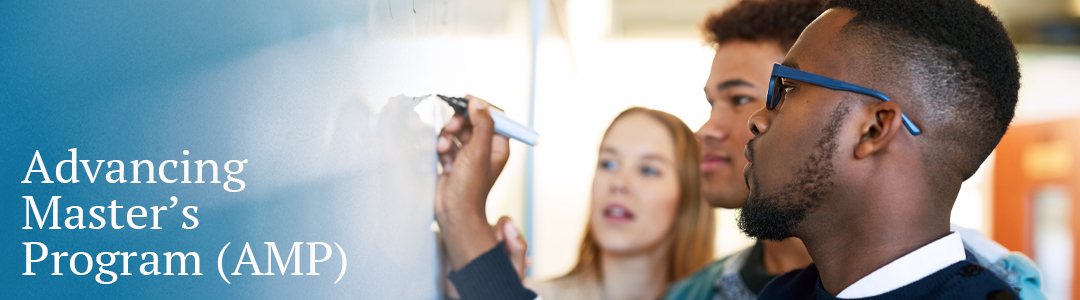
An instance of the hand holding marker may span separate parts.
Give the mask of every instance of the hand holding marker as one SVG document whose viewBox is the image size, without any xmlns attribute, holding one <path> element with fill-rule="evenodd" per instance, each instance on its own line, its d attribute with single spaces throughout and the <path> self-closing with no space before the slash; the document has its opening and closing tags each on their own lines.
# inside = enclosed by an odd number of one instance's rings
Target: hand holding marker
<svg viewBox="0 0 1080 300">
<path fill-rule="evenodd" d="M 492 118 L 494 122 L 494 128 L 495 132 L 510 138 L 518 140 L 531 146 L 535 146 L 538 142 L 538 133 L 531 129 L 512 120 L 499 110 L 490 110 Z M 441 99 L 445 101 L 454 109 L 455 113 L 463 116 L 468 117 L 468 100 L 457 97 L 452 97 L 441 95 L 436 95 Z"/>
</svg>

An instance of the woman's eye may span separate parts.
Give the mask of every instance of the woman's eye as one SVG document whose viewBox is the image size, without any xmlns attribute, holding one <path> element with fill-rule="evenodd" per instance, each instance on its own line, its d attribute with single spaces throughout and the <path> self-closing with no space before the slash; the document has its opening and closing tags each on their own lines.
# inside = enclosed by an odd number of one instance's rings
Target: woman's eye
<svg viewBox="0 0 1080 300">
<path fill-rule="evenodd" d="M 661 175 L 659 169 L 647 166 L 641 168 L 641 171 L 644 175 L 653 177 Z"/>
<path fill-rule="evenodd" d="M 599 167 L 606 170 L 616 170 L 618 166 L 619 165 L 615 162 L 611 160 L 601 160 L 599 164 Z"/>
</svg>

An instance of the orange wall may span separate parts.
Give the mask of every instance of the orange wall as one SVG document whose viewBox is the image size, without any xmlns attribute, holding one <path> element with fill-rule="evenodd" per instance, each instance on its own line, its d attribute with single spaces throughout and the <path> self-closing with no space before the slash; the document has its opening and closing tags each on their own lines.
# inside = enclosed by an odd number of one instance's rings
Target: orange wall
<svg viewBox="0 0 1080 300">
<path fill-rule="evenodd" d="M 1056 184 L 1068 186 L 1071 191 L 1073 200 L 1071 217 L 1074 235 L 1080 234 L 1077 219 L 1080 219 L 1080 197 L 1080 119 L 1011 127 L 997 148 L 993 186 L 993 239 L 1013 251 L 1020 251 L 1034 258 L 1034 252 L 1032 248 L 1032 194 L 1036 188 L 1046 184 Z M 1043 173 L 1025 172 L 1025 152 L 1030 151 L 1032 145 L 1049 142 L 1066 142 L 1071 153 L 1071 167 L 1066 167 L 1069 171 L 1059 176 L 1047 176 Z M 1074 295 L 1080 294 L 1080 276 L 1074 276 Z M 1074 259 L 1074 270 L 1080 270 L 1080 259 Z M 1074 236 L 1074 241 L 1078 242 L 1073 249 L 1080 249 L 1080 236 Z"/>
</svg>

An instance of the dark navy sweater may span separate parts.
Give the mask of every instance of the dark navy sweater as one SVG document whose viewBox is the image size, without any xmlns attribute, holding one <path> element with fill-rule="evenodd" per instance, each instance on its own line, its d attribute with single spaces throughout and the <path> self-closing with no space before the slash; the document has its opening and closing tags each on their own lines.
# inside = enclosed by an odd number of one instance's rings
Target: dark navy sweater
<svg viewBox="0 0 1080 300">
<path fill-rule="evenodd" d="M 538 295 L 524 287 L 507 254 L 503 243 L 499 243 L 497 246 L 473 260 L 460 270 L 450 273 L 448 277 L 455 287 L 463 300 L 534 300 Z"/>
<path fill-rule="evenodd" d="M 967 253 L 968 260 L 955 263 L 924 278 L 895 290 L 877 296 L 860 299 L 874 300 L 907 299 L 989 299 L 995 300 L 1020 299 L 1012 288 L 989 271 L 975 263 L 972 255 Z M 460 270 L 449 275 L 449 279 L 454 283 L 463 300 L 533 300 L 538 296 L 524 287 L 513 268 L 502 243 L 475 259 Z M 779 299 L 836 300 L 839 299 L 827 293 L 822 286 L 816 265 L 812 264 L 805 269 L 789 272 L 776 278 L 765 287 L 758 299 L 763 300 Z"/>
<path fill-rule="evenodd" d="M 1010 286 L 998 278 L 990 271 L 971 261 L 972 257 L 969 252 L 968 260 L 955 263 L 924 278 L 892 291 L 879 295 L 862 299 L 874 300 L 903 299 L 1020 299 Z M 831 300 L 839 299 L 827 293 L 821 283 L 816 265 L 812 264 L 807 268 L 786 273 L 776 278 L 768 284 L 760 295 L 758 300 L 784 299 Z"/>
</svg>

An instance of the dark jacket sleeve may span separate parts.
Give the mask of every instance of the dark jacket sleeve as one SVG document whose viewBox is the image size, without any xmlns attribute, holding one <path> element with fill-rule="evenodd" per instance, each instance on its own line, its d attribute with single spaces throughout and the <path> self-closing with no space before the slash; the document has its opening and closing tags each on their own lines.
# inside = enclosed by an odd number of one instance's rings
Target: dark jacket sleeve
<svg viewBox="0 0 1080 300">
<path fill-rule="evenodd" d="M 525 288 L 517 274 L 507 254 L 503 244 L 499 242 L 497 246 L 473 260 L 460 270 L 450 273 L 448 277 L 454 285 L 463 300 L 532 300 L 537 298 L 537 294 Z"/>
</svg>

